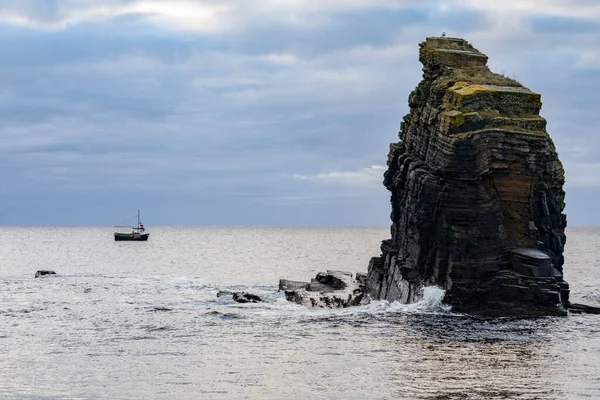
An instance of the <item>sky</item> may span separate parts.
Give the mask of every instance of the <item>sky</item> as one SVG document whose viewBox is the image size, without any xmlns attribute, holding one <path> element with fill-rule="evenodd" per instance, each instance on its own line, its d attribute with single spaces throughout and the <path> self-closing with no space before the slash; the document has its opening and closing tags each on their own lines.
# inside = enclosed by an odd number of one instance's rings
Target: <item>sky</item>
<svg viewBox="0 0 600 400">
<path fill-rule="evenodd" d="M 390 142 L 397 142 L 400 119 L 408 112 L 408 95 L 421 79 L 417 44 L 429 36 L 463 37 L 488 56 L 491 69 L 517 79 L 543 97 L 542 113 L 566 170 L 567 213 L 569 225 L 600 225 L 600 0 L 457 0 L 451 1 L 347 0 L 0 0 L 0 226 L 111 226 L 132 219 L 140 207 L 146 226 L 220 226 L 389 226 L 389 193 L 381 184 Z"/>
</svg>

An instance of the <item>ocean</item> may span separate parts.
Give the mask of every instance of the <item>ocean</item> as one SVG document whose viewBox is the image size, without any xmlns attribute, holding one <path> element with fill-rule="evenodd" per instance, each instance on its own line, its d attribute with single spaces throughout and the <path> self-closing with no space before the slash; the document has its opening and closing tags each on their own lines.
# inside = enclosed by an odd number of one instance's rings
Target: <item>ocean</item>
<svg viewBox="0 0 600 400">
<path fill-rule="evenodd" d="M 379 254 L 380 241 L 389 237 L 389 228 L 151 228 L 149 242 L 113 242 L 112 228 L 0 228 L 0 399 L 512 399 L 600 399 L 600 315 L 576 315 L 531 319 L 487 319 L 458 314 L 442 303 L 443 291 L 434 287 L 426 288 L 423 301 L 408 305 L 376 301 L 366 306 L 339 310 L 309 309 L 287 302 L 277 288 L 279 278 L 306 280 L 327 269 L 365 272 L 370 258 Z M 573 227 L 567 230 L 565 278 L 571 285 L 572 301 L 600 306 L 600 228 Z M 238 304 L 226 296 L 216 297 L 219 290 L 248 291 L 265 297 L 266 303 Z M 36 270 L 54 269 L 58 275 L 33 278 Z"/>
</svg>

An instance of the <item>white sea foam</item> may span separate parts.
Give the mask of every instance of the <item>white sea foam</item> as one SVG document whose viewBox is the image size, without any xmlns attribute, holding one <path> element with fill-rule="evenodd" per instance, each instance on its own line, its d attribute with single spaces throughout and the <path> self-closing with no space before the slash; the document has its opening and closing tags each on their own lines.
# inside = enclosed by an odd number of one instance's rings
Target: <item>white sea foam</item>
<svg viewBox="0 0 600 400">
<path fill-rule="evenodd" d="M 360 312 L 365 312 L 374 314 L 389 313 L 444 313 L 450 311 L 450 306 L 443 303 L 443 299 L 446 291 L 436 286 L 430 286 L 423 289 L 422 296 L 420 300 L 416 302 L 407 304 L 396 301 L 391 303 L 387 301 L 373 301 L 368 305 L 356 308 Z M 351 311 L 353 309 L 345 309 Z"/>
<path fill-rule="evenodd" d="M 292 317 L 305 318 L 340 317 L 358 315 L 379 315 L 391 313 L 412 314 L 446 313 L 450 311 L 450 306 L 443 303 L 445 291 L 437 286 L 432 286 L 423 288 L 421 300 L 414 303 L 406 304 L 399 302 L 390 302 L 383 300 L 375 300 L 366 305 L 339 309 L 319 308 L 309 308 L 287 301 L 283 292 L 269 291 L 264 287 L 260 290 L 256 287 L 249 287 L 244 290 L 260 295 L 264 299 L 265 303 L 253 303 L 239 304 L 234 302 L 228 296 L 220 298 L 217 303 L 219 307 L 228 308 L 236 308 L 239 313 L 257 314 L 266 317 Z"/>
</svg>

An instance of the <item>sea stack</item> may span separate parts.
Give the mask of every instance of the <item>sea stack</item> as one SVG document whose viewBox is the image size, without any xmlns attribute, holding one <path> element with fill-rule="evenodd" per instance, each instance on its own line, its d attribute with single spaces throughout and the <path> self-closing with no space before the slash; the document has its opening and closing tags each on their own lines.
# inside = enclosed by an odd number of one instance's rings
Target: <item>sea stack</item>
<svg viewBox="0 0 600 400">
<path fill-rule="evenodd" d="M 568 284 L 562 279 L 566 218 L 564 214 L 564 171 L 546 127 L 546 120 L 540 116 L 541 97 L 514 80 L 492 72 L 487 66 L 488 57 L 463 39 L 433 36 L 420 44 L 419 59 L 423 65 L 423 79 L 409 97 L 410 112 L 402 120 L 399 136 L 400 142 L 391 143 L 383 185 L 391 192 L 391 238 L 382 242 L 380 256 L 372 258 L 368 268 L 367 288 L 372 298 L 406 302 L 417 301 L 424 286 L 437 285 L 446 290 L 445 302 L 453 306 L 453 310 L 490 315 L 565 315 L 569 294 Z"/>
</svg>

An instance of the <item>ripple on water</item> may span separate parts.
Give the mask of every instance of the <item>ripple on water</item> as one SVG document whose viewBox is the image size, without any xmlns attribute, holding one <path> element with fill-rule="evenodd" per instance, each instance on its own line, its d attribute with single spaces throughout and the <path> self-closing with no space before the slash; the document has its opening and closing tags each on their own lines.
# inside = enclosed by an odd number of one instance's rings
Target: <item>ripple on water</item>
<svg viewBox="0 0 600 400">
<path fill-rule="evenodd" d="M 454 313 L 443 304 L 441 289 L 426 288 L 422 301 L 409 305 L 376 301 L 366 306 L 339 310 L 309 309 L 287 302 L 274 284 L 278 278 L 304 279 L 323 269 L 364 270 L 371 256 L 379 253 L 380 240 L 390 234 L 388 229 L 353 228 L 325 229 L 157 229 L 145 247 L 111 243 L 111 229 L 0 230 L 0 284 L 2 291 L 0 298 L 0 398 L 157 398 L 271 399 L 290 398 L 331 399 L 553 399 L 600 398 L 600 382 L 596 373 L 600 368 L 600 316 L 573 315 L 566 318 L 510 319 L 482 319 Z M 595 274 L 593 254 L 600 245 L 600 235 L 569 233 L 568 245 L 585 246 L 566 255 L 572 292 L 591 302 L 598 301 L 600 278 Z M 268 301 L 260 304 L 239 304 L 215 294 L 220 290 L 255 292 Z M 53 279 L 33 279 L 33 274 L 40 264 L 61 274 Z M 344 243 L 346 252 L 331 252 L 331 243 Z"/>
</svg>

